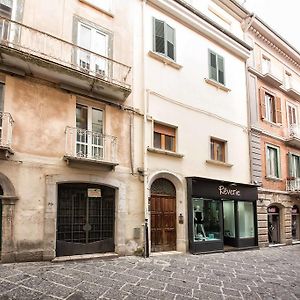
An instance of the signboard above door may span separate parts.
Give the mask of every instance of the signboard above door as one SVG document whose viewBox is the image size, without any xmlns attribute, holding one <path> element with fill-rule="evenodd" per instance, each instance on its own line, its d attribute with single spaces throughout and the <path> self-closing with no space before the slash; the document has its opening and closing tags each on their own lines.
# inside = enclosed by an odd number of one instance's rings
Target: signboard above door
<svg viewBox="0 0 300 300">
<path fill-rule="evenodd" d="M 93 188 L 88 188 L 88 197 L 91 198 L 100 198 L 101 196 L 101 189 Z"/>
</svg>

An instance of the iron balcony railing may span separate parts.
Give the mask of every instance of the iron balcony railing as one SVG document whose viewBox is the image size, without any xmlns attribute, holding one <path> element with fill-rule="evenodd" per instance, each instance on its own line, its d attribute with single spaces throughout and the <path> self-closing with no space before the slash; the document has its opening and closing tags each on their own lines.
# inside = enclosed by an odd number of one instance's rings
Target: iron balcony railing
<svg viewBox="0 0 300 300">
<path fill-rule="evenodd" d="M 297 124 L 291 124 L 288 128 L 288 133 L 287 131 L 288 137 L 289 138 L 299 138 L 300 140 L 300 126 Z"/>
<path fill-rule="evenodd" d="M 12 130 L 13 120 L 10 114 L 5 112 L 0 112 L 0 147 L 4 148 L 11 149 L 12 141 Z"/>
<path fill-rule="evenodd" d="M 117 163 L 117 138 L 113 136 L 106 135 L 96 132 L 78 128 L 72 127 L 66 127 L 66 156 L 70 158 L 85 159 L 115 164 Z"/>
<path fill-rule="evenodd" d="M 117 61 L 88 50 L 79 46 L 54 36 L 6 18 L 0 17 L 0 41 L 1 45 L 7 47 L 21 51 L 59 64 L 98 78 L 107 82 L 126 88 L 130 89 L 129 76 L 131 69 L 130 67 Z"/>
<path fill-rule="evenodd" d="M 290 179 L 287 179 L 286 186 L 286 190 L 290 192 L 299 192 L 300 194 L 300 178 L 294 178 Z"/>
</svg>

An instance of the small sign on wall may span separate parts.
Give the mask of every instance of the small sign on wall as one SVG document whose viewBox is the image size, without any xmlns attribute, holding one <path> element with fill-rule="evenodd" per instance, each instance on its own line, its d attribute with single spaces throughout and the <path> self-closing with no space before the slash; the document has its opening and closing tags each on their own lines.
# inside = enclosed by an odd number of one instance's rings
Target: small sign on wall
<svg viewBox="0 0 300 300">
<path fill-rule="evenodd" d="M 92 188 L 88 188 L 88 197 L 91 198 L 100 198 L 101 196 L 101 189 Z"/>
</svg>

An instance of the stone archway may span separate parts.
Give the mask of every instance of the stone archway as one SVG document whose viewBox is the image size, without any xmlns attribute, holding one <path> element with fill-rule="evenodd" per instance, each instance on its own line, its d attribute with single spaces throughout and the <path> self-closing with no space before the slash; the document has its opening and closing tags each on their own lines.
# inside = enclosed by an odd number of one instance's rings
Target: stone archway
<svg viewBox="0 0 300 300">
<path fill-rule="evenodd" d="M 151 191 L 151 187 L 154 181 L 158 179 L 163 179 L 167 180 L 171 182 L 175 188 L 176 192 L 176 251 L 186 252 L 188 247 L 188 237 L 187 230 L 188 226 L 187 207 L 186 184 L 185 179 L 175 174 L 168 171 L 160 170 L 162 171 L 157 171 L 149 175 L 147 187 L 148 199 L 150 199 Z"/>
<path fill-rule="evenodd" d="M 0 184 L 2 193 L 0 197 L 2 204 L 2 235 L 1 242 L 2 240 L 1 251 L 1 262 L 11 262 L 15 261 L 15 256 L 14 235 L 13 228 L 15 212 L 15 204 L 18 199 L 13 185 L 7 176 L 0 172 Z"/>
</svg>

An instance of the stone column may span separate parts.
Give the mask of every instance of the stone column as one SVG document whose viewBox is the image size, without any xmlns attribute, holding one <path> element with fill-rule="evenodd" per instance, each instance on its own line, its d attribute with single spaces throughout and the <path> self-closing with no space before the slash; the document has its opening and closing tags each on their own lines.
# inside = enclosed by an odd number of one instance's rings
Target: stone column
<svg viewBox="0 0 300 300">
<path fill-rule="evenodd" d="M 14 262 L 15 260 L 15 252 L 14 231 L 14 227 L 15 207 L 15 203 L 18 198 L 14 196 L 0 196 L 0 198 L 2 201 L 2 241 L 1 258 L 1 262 L 3 263 Z"/>
</svg>

